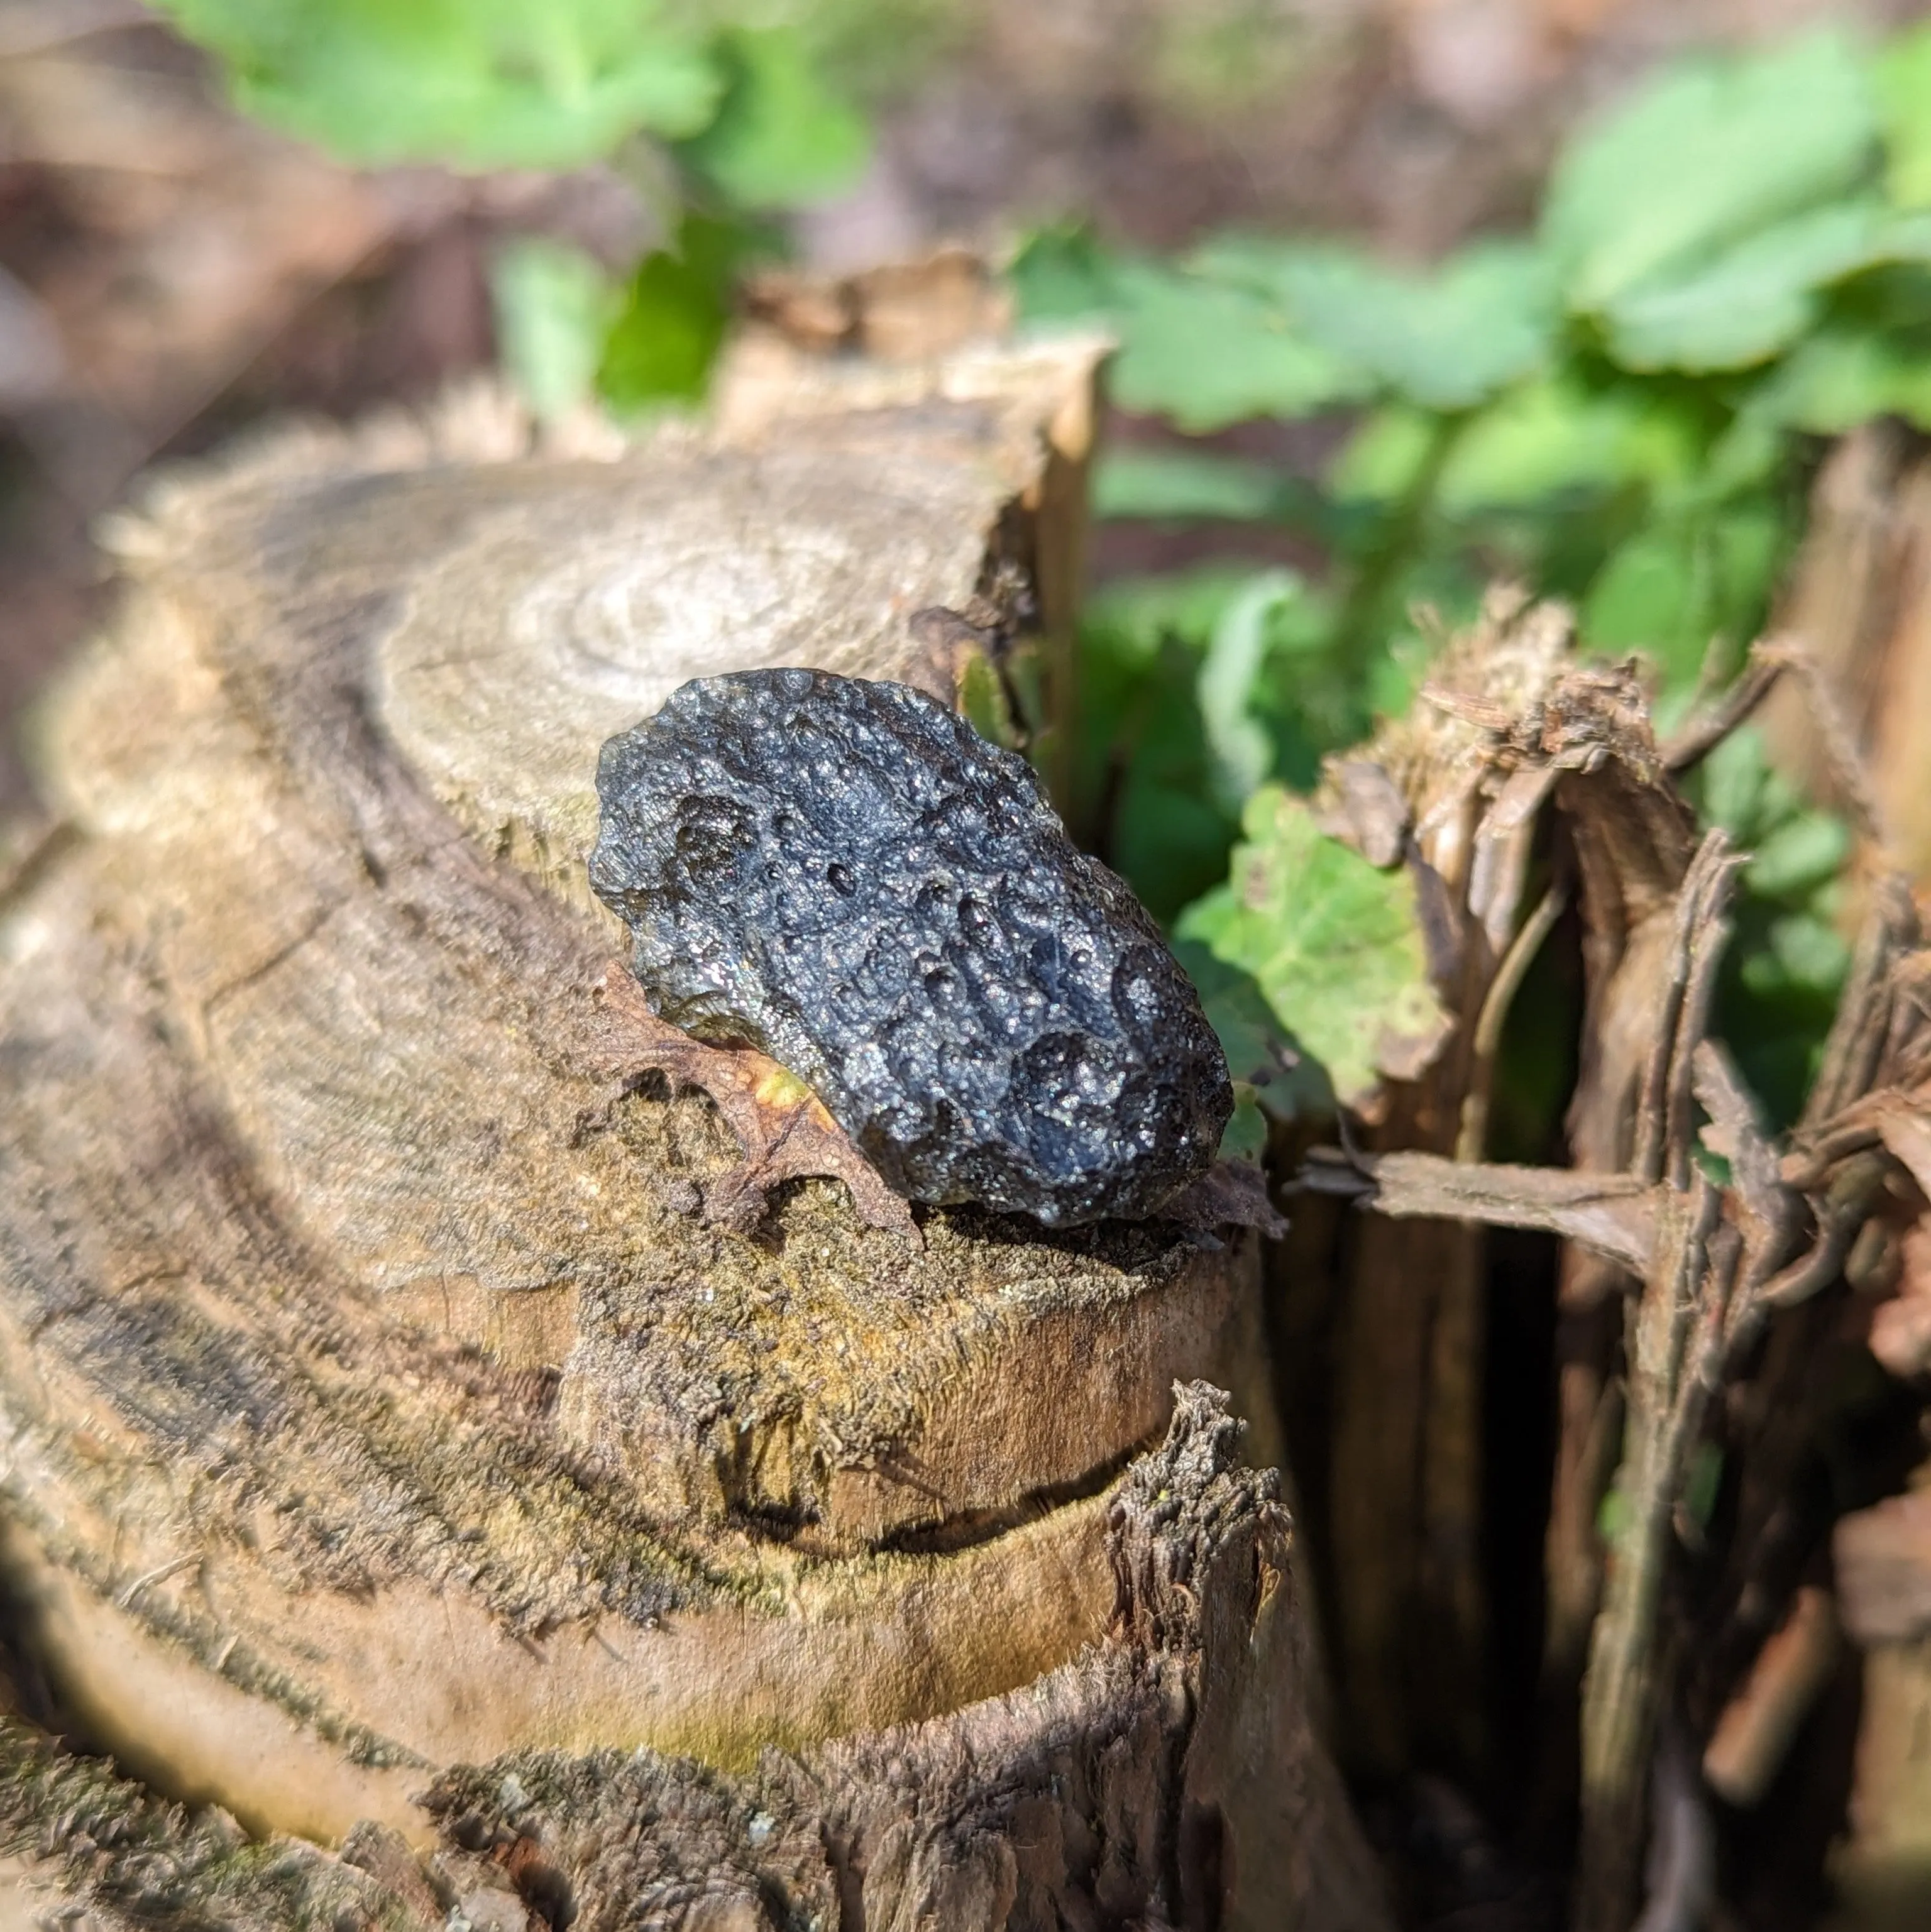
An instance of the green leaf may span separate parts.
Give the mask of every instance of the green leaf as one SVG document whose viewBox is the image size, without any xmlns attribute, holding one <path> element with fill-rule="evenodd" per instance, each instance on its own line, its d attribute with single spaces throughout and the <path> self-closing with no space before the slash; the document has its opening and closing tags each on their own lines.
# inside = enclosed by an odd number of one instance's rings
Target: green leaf
<svg viewBox="0 0 1931 1932">
<path fill-rule="evenodd" d="M 1854 271 L 1884 259 L 1890 248 L 1884 212 L 1879 204 L 1860 202 L 1812 209 L 1760 231 L 1690 272 L 1641 283 L 1609 302 L 1603 312 L 1611 352 L 1624 367 L 1641 370 L 1674 369 L 1694 374 L 1741 368 L 1763 362 L 1791 344 L 1816 319 L 1821 289 Z"/>
<path fill-rule="evenodd" d="M 1879 52 L 1874 63 L 1874 78 L 1887 149 L 1887 188 L 1894 204 L 1905 208 L 1931 208 L 1931 26 L 1923 26 L 1899 37 Z"/>
<path fill-rule="evenodd" d="M 527 237 L 506 242 L 493 256 L 490 277 L 500 356 L 505 369 L 536 418 L 547 423 L 563 417 L 589 401 L 606 335 L 616 314 L 620 298 L 601 263 L 581 250 L 546 238 Z"/>
<path fill-rule="evenodd" d="M 1103 518 L 1260 520 L 1271 515 L 1280 492 L 1276 475 L 1263 466 L 1204 452 L 1169 448 L 1131 448 L 1107 452 L 1095 469 L 1091 500 L 1093 514 Z"/>
<path fill-rule="evenodd" d="M 1356 367 L 1375 385 L 1425 409 L 1452 411 L 1472 407 L 1545 364 L 1551 352 L 1561 308 L 1553 267 L 1540 250 L 1521 243 L 1482 243 L 1463 250 L 1429 274 L 1402 272 L 1341 245 L 1270 242 L 1229 237 L 1208 244 L 1195 259 L 1202 272 L 1253 288 L 1277 300 L 1294 328 L 1342 364 Z"/>
<path fill-rule="evenodd" d="M 700 31 L 652 0 L 161 0 L 181 32 L 222 58 L 239 104 L 259 118 L 363 164 L 425 160 L 467 170 L 574 168 L 602 158 L 639 131 L 672 138 L 697 134 L 716 112 L 723 80 Z"/>
<path fill-rule="evenodd" d="M 1112 372 L 1114 398 L 1125 410 L 1165 415 L 1185 431 L 1204 434 L 1256 416 L 1298 417 L 1361 395 L 1365 387 L 1358 370 L 1290 328 L 1278 308 L 1253 292 L 1145 263 L 1127 262 L 1118 270 L 1113 322 L 1121 333 L 1122 348 Z"/>
<path fill-rule="evenodd" d="M 1753 898 L 1813 908 L 1817 891 L 1835 879 L 1850 855 L 1853 841 L 1842 820 L 1808 805 L 1788 778 L 1773 763 L 1761 730 L 1752 726 L 1735 731 L 1712 750 L 1695 774 L 1694 788 L 1704 820 L 1725 830 L 1736 844 L 1752 856 L 1743 875 L 1744 889 Z"/>
<path fill-rule="evenodd" d="M 1328 471 L 1328 487 L 1341 500 L 1356 502 L 1391 503 L 1405 497 L 1430 453 L 1437 431 L 1434 417 L 1406 404 L 1386 404 L 1368 413 L 1341 448 Z"/>
<path fill-rule="evenodd" d="M 1174 944 L 1175 955 L 1200 996 L 1203 1006 L 1220 1040 L 1233 1078 L 1256 1087 L 1265 1084 L 1280 1066 L 1280 1028 L 1260 991 L 1249 976 L 1215 957 L 1203 941 L 1179 938 Z"/>
<path fill-rule="evenodd" d="M 1545 508 L 1563 499 L 1584 499 L 1630 488 L 1673 486 L 1693 475 L 1706 454 L 1703 436 L 1687 411 L 1648 388 L 1627 383 L 1611 389 L 1586 387 L 1566 376 L 1530 382 L 1500 398 L 1468 424 L 1449 455 L 1437 485 L 1436 502 L 1451 517 L 1499 510 Z M 1343 498 L 1393 502 L 1404 495 L 1431 444 L 1434 419 L 1419 411 L 1395 404 L 1372 414 L 1343 449 L 1329 476 L 1330 486 Z"/>
<path fill-rule="evenodd" d="M 680 156 L 737 207 L 764 210 L 791 208 L 827 199 L 848 187 L 861 174 L 869 154 L 869 131 L 863 118 L 830 91 L 794 28 L 732 29 L 719 37 L 717 50 L 728 79 L 722 105 L 709 128 L 680 148 Z"/>
<path fill-rule="evenodd" d="M 1024 737 L 1000 671 L 983 652 L 975 649 L 966 657 L 957 682 L 957 709 L 962 717 L 985 739 L 1007 749 L 1017 751 L 1023 748 Z"/>
<path fill-rule="evenodd" d="M 740 230 L 701 217 L 687 214 L 680 227 L 677 250 L 653 252 L 640 266 L 624 294 L 622 308 L 607 340 L 596 378 L 599 392 L 614 410 L 628 412 L 701 400 L 727 325 L 733 274 L 747 243 Z"/>
<path fill-rule="evenodd" d="M 1281 1120 L 1332 1114 L 1335 1108 L 1334 1094 L 1324 1072 L 1283 1030 L 1262 992 L 1249 974 L 1220 960 L 1199 940 L 1176 940 L 1173 950 L 1201 998 L 1203 1011 L 1220 1040 L 1237 1089 L 1254 1091 L 1264 1113 Z"/>
<path fill-rule="evenodd" d="M 1268 1126 L 1255 1089 L 1245 1083 L 1236 1082 L 1233 1088 L 1236 1102 L 1219 1145 L 1218 1157 L 1224 1160 L 1242 1159 L 1259 1163 L 1263 1157 L 1268 1142 Z"/>
<path fill-rule="evenodd" d="M 1301 594 L 1300 580 L 1290 571 L 1263 572 L 1244 588 L 1217 621 L 1196 687 L 1205 735 L 1214 761 L 1211 778 L 1221 802 L 1236 811 L 1270 773 L 1274 751 L 1267 731 L 1249 712 L 1269 645 L 1270 619 Z"/>
<path fill-rule="evenodd" d="M 1791 478 L 1791 451 L 1788 439 L 1777 426 L 1756 410 L 1741 408 L 1710 445 L 1698 471 L 1677 488 L 1658 494 L 1658 499 L 1685 512 L 1707 508 L 1752 490 L 1788 491 Z"/>
<path fill-rule="evenodd" d="M 1931 429 L 1931 344 L 1839 322 L 1827 324 L 1797 346 L 1754 397 L 1751 410 L 1767 422 L 1821 435 L 1837 435 L 1880 416 L 1896 415 L 1921 428 Z"/>
<path fill-rule="evenodd" d="M 1039 231 L 1028 238 L 1006 270 L 1020 321 L 1029 324 L 1060 324 L 1082 320 L 1104 320 L 1119 300 L 1116 282 L 1117 259 L 1084 226 L 1058 226 Z"/>
<path fill-rule="evenodd" d="M 1086 608 L 1089 628 L 1107 634 L 1113 656 L 1123 649 L 1137 660 L 1150 661 L 1158 654 L 1164 639 L 1174 635 L 1203 650 L 1222 611 L 1252 578 L 1252 570 L 1233 562 L 1218 562 L 1160 575 L 1116 578 L 1097 586 Z"/>
<path fill-rule="evenodd" d="M 1766 833 L 1750 856 L 1746 874 L 1749 890 L 1764 898 L 1802 900 L 1837 877 L 1850 856 L 1853 842 L 1848 826 L 1836 816 L 1815 809 L 1799 811 Z"/>
<path fill-rule="evenodd" d="M 1826 28 L 1758 53 L 1704 58 L 1668 70 L 1569 146 L 1558 165 L 1545 202 L 1543 235 L 1565 271 L 1570 306 L 1586 311 L 1602 309 L 1652 278 L 1705 260 L 1765 228 L 1851 191 L 1869 177 L 1878 134 L 1877 110 L 1866 64 L 1848 36 Z"/>
<path fill-rule="evenodd" d="M 1256 792 L 1243 817 L 1243 840 L 1233 850 L 1230 880 L 1192 905 L 1179 922 L 1179 936 L 1203 941 L 1218 958 L 1252 974 L 1277 1019 L 1323 1066 L 1342 1103 L 1356 1106 L 1373 1093 L 1384 1066 L 1412 1072 L 1432 1057 L 1449 1024 L 1429 979 L 1412 880 L 1404 868 L 1384 872 L 1318 828 L 1311 807 L 1278 785 Z"/>
<path fill-rule="evenodd" d="M 1652 657 L 1660 670 L 1666 695 L 1692 689 L 1703 672 L 1713 640 L 1722 640 L 1737 658 L 1760 622 L 1783 550 L 1782 522 L 1770 506 L 1745 502 L 1713 513 L 1652 524 L 1617 549 L 1590 587 L 1580 613 L 1581 631 L 1590 650 L 1609 652 L 1641 651 Z"/>
<path fill-rule="evenodd" d="M 1600 494 L 1632 488 L 1667 488 L 1692 474 L 1704 452 L 1701 434 L 1686 411 L 1650 389 L 1629 386 L 1593 389 L 1559 379 L 1530 385 L 1501 400 L 1470 427 L 1452 454 L 1441 481 L 1441 501 L 1452 511 L 1532 506 L 1557 496 Z"/>
<path fill-rule="evenodd" d="M 1010 269 L 1021 320 L 1029 323 L 1085 321 L 1112 328 L 1121 344 L 1111 372 L 1113 398 L 1124 409 L 1167 416 L 1185 431 L 1207 433 L 1257 416 L 1299 416 L 1366 393 L 1363 373 L 1290 328 L 1278 304 L 1252 290 L 1107 250 L 1082 230 L 1056 230 L 1033 238 Z"/>
<path fill-rule="evenodd" d="M 1744 988 L 1761 998 L 1788 987 L 1833 996 L 1841 986 L 1849 964 L 1849 950 L 1842 938 L 1828 922 L 1808 914 L 1796 914 L 1773 920 L 1770 926 L 1768 950 L 1748 952 L 1740 961 L 1740 977 Z"/>
<path fill-rule="evenodd" d="M 1130 766 L 1110 828 L 1110 860 L 1152 913 L 1167 923 L 1224 872 L 1234 826 L 1226 814 L 1203 797 L 1200 773 L 1178 782 L 1158 771 Z"/>
<path fill-rule="evenodd" d="M 1581 632 L 1590 651 L 1606 652 L 1644 652 L 1661 661 L 1666 687 L 1696 679 L 1701 661 L 1697 646 L 1686 654 L 1678 648 L 1684 632 L 1703 603 L 1693 533 L 1680 527 L 1648 530 L 1618 548 L 1594 580 L 1579 612 Z"/>
<path fill-rule="evenodd" d="M 1105 856 L 1158 918 L 1165 921 L 1221 877 L 1238 823 L 1212 802 L 1208 777 L 1209 760 L 1194 693 L 1200 652 L 1216 612 L 1251 572 L 1218 570 L 1109 586 L 1089 604 L 1081 634 L 1077 794 L 1089 812 L 1105 814 L 1095 830 Z"/>
<path fill-rule="evenodd" d="M 1713 748 L 1695 773 L 1692 782 L 1703 820 L 1725 831 L 1734 842 L 1746 848 L 1755 844 L 1794 802 L 1787 784 L 1772 769 L 1760 730 L 1751 726 L 1731 734 Z"/>
</svg>

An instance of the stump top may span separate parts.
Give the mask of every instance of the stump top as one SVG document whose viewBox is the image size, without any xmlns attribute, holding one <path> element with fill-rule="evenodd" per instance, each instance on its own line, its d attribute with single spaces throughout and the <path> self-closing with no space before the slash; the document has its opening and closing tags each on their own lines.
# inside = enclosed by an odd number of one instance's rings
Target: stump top
<svg viewBox="0 0 1931 1932">
<path fill-rule="evenodd" d="M 875 673 L 922 674 L 903 617 L 926 602 L 963 598 L 1001 549 L 1037 554 L 1023 507 L 1053 457 L 1032 362 L 1032 474 L 1020 473 L 1012 399 L 956 398 L 766 424 L 753 442 L 661 438 L 608 461 L 541 458 L 492 463 L 327 444 L 300 462 L 274 455 L 177 494 L 147 526 L 122 616 L 57 706 L 47 749 L 58 790 L 87 840 L 88 892 L 99 916 L 147 952 L 177 1052 L 214 1095 L 281 1217 L 312 1261 L 392 1321 L 451 1335 L 554 1381 L 554 1424 L 581 1448 L 623 1470 L 650 1510 L 771 1522 L 845 1547 L 1098 1478 L 1161 1423 L 1175 1375 L 1215 1368 L 1234 1264 L 1158 1227 L 1106 1226 L 1048 1240 L 1032 1224 L 967 1212 L 934 1217 L 920 1252 L 860 1228 L 838 1190 L 807 1183 L 753 1238 L 697 1224 L 662 1204 L 680 1177 L 716 1166 L 729 1144 L 704 1101 L 631 1090 L 612 1076 L 588 991 L 616 948 L 610 922 L 559 881 L 579 867 L 600 734 L 716 653 L 814 655 Z"/>
</svg>

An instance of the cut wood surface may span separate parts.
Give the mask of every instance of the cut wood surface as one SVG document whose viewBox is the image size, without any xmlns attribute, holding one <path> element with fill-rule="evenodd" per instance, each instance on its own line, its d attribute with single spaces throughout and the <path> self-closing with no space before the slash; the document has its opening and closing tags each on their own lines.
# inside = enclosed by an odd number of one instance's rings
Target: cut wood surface
<svg viewBox="0 0 1931 1932">
<path fill-rule="evenodd" d="M 0 1408 L 9 1441 L 0 1530 L 20 1636 L 74 1729 L 167 1798 L 220 1802 L 248 1828 L 338 1844 L 360 1822 L 426 1844 L 434 1828 L 415 1799 L 443 1766 L 517 1752 L 655 1748 L 719 1768 L 935 1720 L 1062 1672 L 1121 1623 L 1117 1520 L 1184 1378 L 1209 1374 L 1234 1388 L 1257 1464 L 1279 1459 L 1250 1238 L 1120 1223 L 1049 1238 L 1032 1223 L 966 1210 L 924 1214 L 917 1242 L 865 1226 L 836 1183 L 798 1184 L 748 1233 L 677 1211 L 734 1150 L 710 1101 L 626 1077 L 595 991 L 621 937 L 581 887 L 597 747 L 692 674 L 780 661 L 902 677 L 953 698 L 962 666 L 910 618 L 1017 580 L 1033 609 L 1064 603 L 1068 483 L 1084 462 L 1094 350 L 1083 344 L 926 374 L 923 394 L 816 396 L 740 428 L 576 454 L 532 452 L 487 398 L 431 424 L 293 437 L 158 490 L 113 533 L 128 586 L 118 615 L 47 708 L 38 749 L 50 812 L 0 900 L 0 1041 L 16 1099 L 0 1118 Z M 1231 1791 L 1244 1752 L 1302 1766 L 1227 1803 L 1274 1808 L 1266 1851 L 1242 1854 L 1251 1914 L 1284 1860 L 1359 1862 L 1343 1808 L 1314 1795 L 1300 1609 L 1280 1546 L 1233 1595 L 1278 1600 L 1272 1637 L 1182 1781 Z M 1182 1760 L 1149 1733 L 1141 1795 L 1176 1831 Z M 1110 1666 L 1080 1666 L 1069 1739 L 1113 1724 Z M 1200 1714 L 1170 1685 L 1149 1705 L 1185 1733 Z M 1010 1718 L 972 1749 L 1024 1752 Z"/>
</svg>

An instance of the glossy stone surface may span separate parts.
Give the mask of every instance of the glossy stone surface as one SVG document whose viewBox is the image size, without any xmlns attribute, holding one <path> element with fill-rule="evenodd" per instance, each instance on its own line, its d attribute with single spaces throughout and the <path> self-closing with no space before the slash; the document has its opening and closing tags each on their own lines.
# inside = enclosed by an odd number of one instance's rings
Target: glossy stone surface
<svg viewBox="0 0 1931 1932">
<path fill-rule="evenodd" d="M 592 886 L 634 934 L 632 969 L 661 1016 L 703 1040 L 755 1046 L 806 1080 L 894 1189 L 918 1202 L 984 1204 L 1059 1226 L 1146 1215 L 1211 1165 L 1233 1102 L 1225 1060 L 1191 984 L 1124 881 L 1072 844 L 1030 768 L 926 694 L 905 686 L 786 668 L 743 672 L 686 683 L 654 716 L 605 743 L 598 766 L 601 833 L 589 866 Z"/>
</svg>

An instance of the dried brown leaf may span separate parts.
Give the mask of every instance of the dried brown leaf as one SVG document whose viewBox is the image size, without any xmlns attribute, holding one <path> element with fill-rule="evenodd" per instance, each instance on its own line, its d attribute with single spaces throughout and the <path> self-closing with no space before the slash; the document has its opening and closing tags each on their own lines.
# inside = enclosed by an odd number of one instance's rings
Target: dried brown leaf
<svg viewBox="0 0 1931 1932">
<path fill-rule="evenodd" d="M 1368 758 L 1353 758 L 1331 762 L 1316 812 L 1321 830 L 1348 844 L 1378 868 L 1386 869 L 1400 860 L 1411 822 L 1410 803 L 1383 766 Z"/>
</svg>

